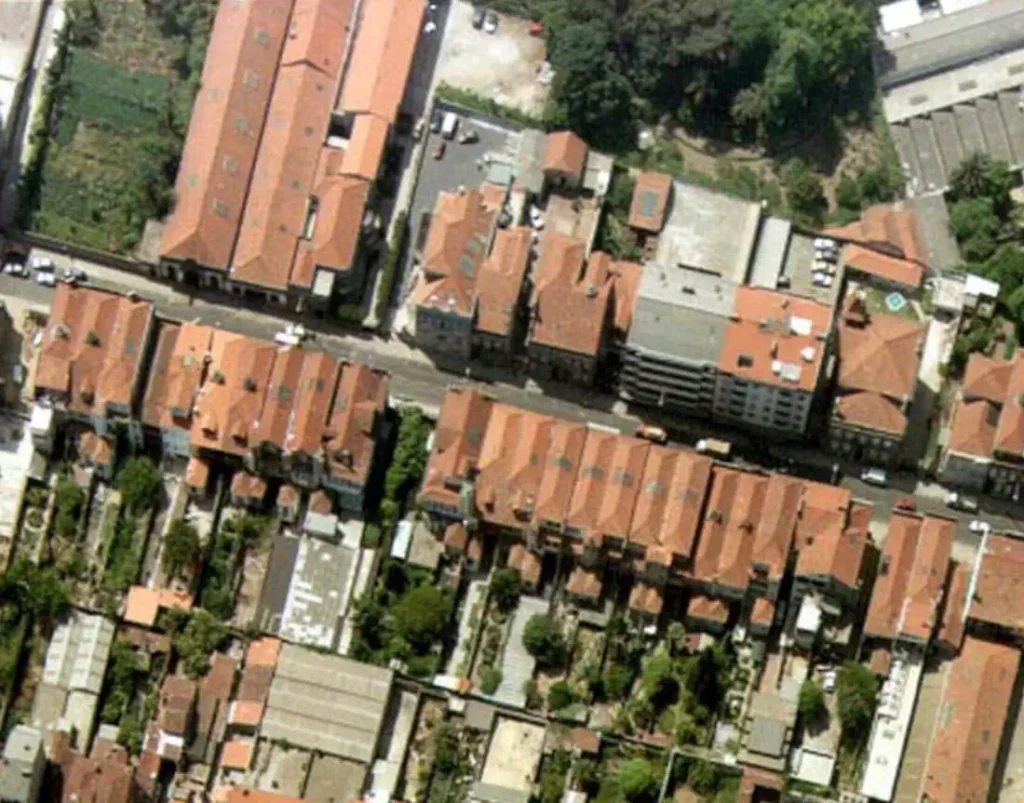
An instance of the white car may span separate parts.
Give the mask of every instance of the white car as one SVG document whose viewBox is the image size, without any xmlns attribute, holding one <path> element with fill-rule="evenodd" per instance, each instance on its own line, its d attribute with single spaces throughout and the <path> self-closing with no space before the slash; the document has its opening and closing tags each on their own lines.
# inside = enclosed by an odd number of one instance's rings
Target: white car
<svg viewBox="0 0 1024 803">
<path fill-rule="evenodd" d="M 36 282 L 42 286 L 53 287 L 56 285 L 56 278 L 54 272 L 51 270 L 36 270 L 34 277 Z"/>
<path fill-rule="evenodd" d="M 536 229 L 543 229 L 545 224 L 543 212 L 536 205 L 530 205 L 528 212 L 531 226 Z"/>
<path fill-rule="evenodd" d="M 494 34 L 498 28 L 499 20 L 497 14 L 493 12 L 488 12 L 485 17 L 483 28 L 484 31 L 489 34 Z"/>
<path fill-rule="evenodd" d="M 987 522 L 977 519 L 970 521 L 969 527 L 969 531 L 975 534 L 982 535 L 986 533 L 990 530 L 990 526 Z"/>
<path fill-rule="evenodd" d="M 835 670 L 831 670 L 824 673 L 822 680 L 823 680 L 822 687 L 824 692 L 829 693 L 833 692 L 836 687 L 837 677 L 837 673 Z"/>
<path fill-rule="evenodd" d="M 10 262 L 3 266 L 3 274 L 21 278 L 27 276 L 27 268 L 23 263 L 17 262 Z"/>
<path fill-rule="evenodd" d="M 887 473 L 883 469 L 875 468 L 867 468 L 862 471 L 860 478 L 862 482 L 879 487 L 887 487 L 888 481 Z"/>
<path fill-rule="evenodd" d="M 814 248 L 820 250 L 826 250 L 836 248 L 837 244 L 836 241 L 830 238 L 822 237 L 816 237 L 813 241 Z"/>
<path fill-rule="evenodd" d="M 979 508 L 977 501 L 958 492 L 954 491 L 947 494 L 946 505 L 950 508 L 970 513 L 977 513 Z"/>
<path fill-rule="evenodd" d="M 34 271 L 52 271 L 54 268 L 54 264 L 50 258 L 46 257 L 34 256 L 31 261 L 31 266 Z"/>
</svg>

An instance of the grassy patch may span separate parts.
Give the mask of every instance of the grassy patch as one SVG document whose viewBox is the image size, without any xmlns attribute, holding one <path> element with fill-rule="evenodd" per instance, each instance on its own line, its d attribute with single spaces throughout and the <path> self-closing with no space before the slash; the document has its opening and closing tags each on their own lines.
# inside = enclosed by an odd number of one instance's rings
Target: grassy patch
<svg viewBox="0 0 1024 803">
<path fill-rule="evenodd" d="M 916 323 L 921 320 L 910 300 L 905 297 L 906 303 L 899 311 L 892 311 L 886 304 L 886 298 L 893 292 L 872 287 L 864 287 L 866 306 L 870 314 L 884 314 L 891 315 Z"/>
<path fill-rule="evenodd" d="M 452 86 L 442 81 L 436 91 L 437 96 L 444 100 L 467 108 L 483 114 L 513 122 L 526 127 L 545 128 L 544 121 L 516 108 L 505 105 L 471 90 Z"/>
</svg>

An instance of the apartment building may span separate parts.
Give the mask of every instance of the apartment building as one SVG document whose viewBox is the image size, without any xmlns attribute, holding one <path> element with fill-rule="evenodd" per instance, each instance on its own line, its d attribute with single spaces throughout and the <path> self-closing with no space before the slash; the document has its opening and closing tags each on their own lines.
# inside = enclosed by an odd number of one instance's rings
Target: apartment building
<svg viewBox="0 0 1024 803">
<path fill-rule="evenodd" d="M 854 293 L 845 302 L 837 337 L 838 368 L 835 392 L 829 425 L 828 442 L 833 451 L 850 458 L 878 465 L 896 465 L 903 457 L 903 442 L 914 397 L 926 329 L 925 325 L 884 313 L 869 313 L 864 297 Z"/>
<path fill-rule="evenodd" d="M 88 426 L 101 438 L 112 439 L 116 428 L 124 429 L 133 444 L 142 445 L 142 431 L 136 417 L 150 345 L 154 330 L 154 309 L 152 303 L 102 291 L 60 283 L 55 291 L 48 324 L 40 346 L 35 383 L 36 402 L 53 407 L 61 418 Z"/>
<path fill-rule="evenodd" d="M 1017 500 L 1024 480 L 1024 361 L 1024 351 L 1018 350 L 1011 360 L 994 359 L 982 354 L 972 354 L 967 364 L 964 378 L 954 410 L 940 466 L 940 474 L 944 483 Z"/>
</svg>

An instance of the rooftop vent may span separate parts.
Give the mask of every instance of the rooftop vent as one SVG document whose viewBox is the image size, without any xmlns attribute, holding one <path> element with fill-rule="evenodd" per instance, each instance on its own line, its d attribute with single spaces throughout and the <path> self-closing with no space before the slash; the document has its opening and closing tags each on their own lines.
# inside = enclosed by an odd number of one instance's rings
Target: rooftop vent
<svg viewBox="0 0 1024 803">
<path fill-rule="evenodd" d="M 96 347 L 100 346 L 100 338 L 98 334 L 94 331 L 89 331 L 86 336 L 86 343 L 91 346 Z"/>
<path fill-rule="evenodd" d="M 753 366 L 754 360 L 752 356 L 748 354 L 740 354 L 737 359 L 737 363 L 739 367 L 746 367 L 748 368 Z"/>
<path fill-rule="evenodd" d="M 243 382 L 243 386 L 246 391 L 253 392 L 257 391 L 257 384 L 255 380 L 251 377 L 246 377 Z"/>
<path fill-rule="evenodd" d="M 59 324 L 55 329 L 54 334 L 56 338 L 64 340 L 68 340 L 70 337 L 70 329 L 64 324 Z"/>
<path fill-rule="evenodd" d="M 218 384 L 224 384 L 225 380 L 225 374 L 219 370 L 214 370 L 211 376 L 211 381 Z"/>
</svg>

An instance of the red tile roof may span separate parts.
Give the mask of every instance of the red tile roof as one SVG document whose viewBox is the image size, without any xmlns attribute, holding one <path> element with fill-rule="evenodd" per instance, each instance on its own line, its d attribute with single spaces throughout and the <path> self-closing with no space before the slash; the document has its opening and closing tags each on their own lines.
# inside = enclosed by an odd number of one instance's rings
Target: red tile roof
<svg viewBox="0 0 1024 803">
<path fill-rule="evenodd" d="M 955 531 L 955 523 L 952 519 L 895 512 L 890 519 L 888 535 L 884 542 L 878 575 L 870 601 L 864 627 L 865 636 L 892 639 L 899 635 L 927 642 L 938 623 L 940 605 L 942 601 Z"/>
<path fill-rule="evenodd" d="M 226 741 L 223 745 L 221 755 L 221 766 L 227 769 L 246 771 L 250 768 L 255 747 L 254 740 L 235 737 Z M 248 801 L 250 798 L 242 798 Z"/>
<path fill-rule="evenodd" d="M 741 287 L 736 291 L 732 322 L 727 328 L 718 362 L 718 371 L 750 381 L 811 392 L 817 387 L 824 358 L 825 344 L 832 322 L 832 308 L 812 300 L 760 288 Z"/>
<path fill-rule="evenodd" d="M 355 119 L 350 139 L 340 169 L 341 174 L 360 177 L 371 182 L 375 181 L 379 172 L 389 132 L 389 121 L 374 114 L 358 114 Z"/>
<path fill-rule="evenodd" d="M 602 582 L 600 574 L 593 570 L 578 565 L 571 574 L 566 586 L 566 591 L 572 595 L 594 599 L 599 598 L 602 590 Z"/>
<path fill-rule="evenodd" d="M 533 317 L 529 338 L 530 343 L 596 357 L 600 354 L 611 319 L 610 306 L 613 283 L 609 271 L 611 258 L 600 252 L 592 253 L 584 269 L 585 243 L 550 230 L 546 235 L 535 271 L 536 283 L 532 304 Z"/>
<path fill-rule="evenodd" d="M 662 610 L 664 602 L 663 593 L 658 587 L 649 585 L 642 581 L 637 581 L 632 588 L 629 599 L 629 605 L 630 609 L 653 616 L 659 616 Z"/>
<path fill-rule="evenodd" d="M 651 171 L 642 171 L 637 175 L 629 213 L 628 225 L 652 233 L 660 232 L 664 222 L 672 188 L 672 177 L 668 174 Z"/>
<path fill-rule="evenodd" d="M 994 451 L 1020 458 L 1024 453 L 1024 348 L 1016 353 L 1007 386 L 1006 393 L 995 434 Z"/>
<path fill-rule="evenodd" d="M 162 429 L 189 429 L 193 405 L 201 384 L 205 366 L 204 360 L 209 350 L 213 335 L 212 327 L 191 323 L 181 324 L 166 323 L 161 326 L 152 365 L 149 372 L 149 383 L 144 397 L 142 413 L 143 424 Z"/>
<path fill-rule="evenodd" d="M 955 563 L 948 588 L 945 608 L 937 636 L 938 640 L 944 643 L 954 651 L 959 652 L 962 646 L 965 630 L 965 621 L 968 605 L 966 596 L 970 583 L 971 567 L 962 563 Z"/>
<path fill-rule="evenodd" d="M 920 229 L 914 211 L 910 209 L 898 209 L 891 205 L 874 205 L 865 210 L 859 220 L 842 227 L 829 228 L 824 231 L 826 235 L 852 241 L 902 257 L 913 262 L 924 263 L 926 259 L 926 251 Z"/>
<path fill-rule="evenodd" d="M 727 623 L 730 614 L 729 605 L 724 601 L 698 593 L 694 593 L 689 600 L 686 611 L 686 617 L 695 619 L 723 624 Z"/>
<path fill-rule="evenodd" d="M 525 226 L 508 229 L 498 229 L 495 235 L 491 253 L 480 267 L 476 291 L 477 314 L 475 326 L 476 330 L 499 336 L 509 336 L 516 318 L 528 268 L 531 249 L 531 230 Z"/>
<path fill-rule="evenodd" d="M 332 477 L 365 485 L 372 467 L 379 424 L 386 410 L 389 391 L 389 379 L 387 374 L 360 364 L 345 364 L 342 368 L 327 428 L 322 435 L 326 438 L 327 468 Z"/>
<path fill-rule="evenodd" d="M 596 541 L 599 545 L 604 536 L 627 538 L 648 452 L 652 444 L 645 440 L 623 436 L 615 432 L 593 429 L 588 432 L 580 462 L 580 466 L 567 517 L 567 527 L 576 528 L 584 542 Z"/>
<path fill-rule="evenodd" d="M 395 120 L 406 88 L 417 43 L 420 36 L 425 5 L 421 0 L 377 0 L 372 3 L 363 4 L 350 60 L 345 74 L 339 107 L 346 113 L 372 113 L 392 124 Z"/>
<path fill-rule="evenodd" d="M 981 353 L 972 353 L 968 360 L 962 385 L 962 393 L 965 400 L 984 399 L 996 404 L 1002 404 L 1006 398 L 1014 362 L 989 357 Z"/>
<path fill-rule="evenodd" d="M 261 502 L 265 497 L 267 489 L 266 481 L 260 477 L 245 471 L 239 471 L 234 474 L 231 484 L 231 492 L 233 496 L 243 499 Z"/>
<path fill-rule="evenodd" d="M 839 359 L 838 386 L 845 391 L 866 391 L 883 395 L 898 401 L 909 400 L 913 397 L 925 329 L 923 325 L 888 314 L 863 315 L 857 300 L 850 305 L 838 330 L 838 345 Z"/>
<path fill-rule="evenodd" d="M 297 0 L 274 88 L 247 198 L 231 270 L 233 280 L 281 291 L 287 288 L 299 238 L 303 233 L 309 196 L 321 148 L 327 133 L 347 39 L 347 26 L 355 0 Z"/>
<path fill-rule="evenodd" d="M 126 297 L 93 289 L 76 287 L 61 282 L 54 293 L 48 326 L 45 331 L 39 354 L 35 383 L 37 393 L 51 393 L 65 399 L 68 409 L 86 415 L 106 415 L 109 405 L 130 408 L 140 379 L 142 360 L 153 321 L 153 304 L 147 301 L 134 301 Z"/>
<path fill-rule="evenodd" d="M 493 399 L 478 392 L 459 388 L 446 392 L 435 430 L 433 444 L 426 468 L 421 497 L 447 505 L 458 506 L 460 494 L 460 483 L 469 477 L 470 472 L 478 467 L 483 445 L 494 403 Z"/>
<path fill-rule="evenodd" d="M 629 532 L 629 542 L 644 545 L 649 559 L 655 549 L 667 553 L 667 562 L 671 562 L 673 555 L 686 559 L 691 557 L 700 524 L 703 505 L 711 477 L 712 460 L 696 453 L 652 445 L 649 451 Z"/>
<path fill-rule="evenodd" d="M 207 461 L 197 456 L 191 456 L 187 465 L 185 480 L 189 487 L 202 490 L 206 488 L 208 484 L 210 472 L 210 467 Z"/>
<path fill-rule="evenodd" d="M 329 416 L 338 383 L 341 367 L 333 357 L 324 352 L 305 352 L 297 386 L 293 391 L 293 402 L 291 406 L 291 414 L 283 447 L 288 454 L 300 453 L 312 456 L 318 456 L 328 433 Z"/>
<path fill-rule="evenodd" d="M 221 330 L 215 330 L 211 347 L 211 359 L 205 380 L 196 401 L 191 430 L 191 442 L 194 447 L 240 455 L 249 450 L 251 431 L 261 412 L 277 349 L 272 343 Z"/>
<path fill-rule="evenodd" d="M 750 622 L 764 627 L 770 627 L 774 620 L 775 610 L 775 604 L 768 598 L 761 597 L 755 600 L 751 610 L 750 618 Z"/>
<path fill-rule="evenodd" d="M 924 269 L 921 264 L 890 256 L 853 244 L 843 247 L 841 258 L 846 267 L 881 278 L 887 281 L 899 284 L 915 290 L 921 286 L 924 278 Z"/>
<path fill-rule="evenodd" d="M 548 134 L 543 164 L 544 171 L 556 171 L 573 176 L 578 179 L 582 177 L 587 155 L 587 145 L 578 135 L 571 131 L 559 131 Z"/>
<path fill-rule="evenodd" d="M 54 736 L 51 759 L 58 766 L 60 774 L 60 803 L 129 803 L 135 799 L 135 771 L 125 750 L 119 746 L 103 754 L 88 758 L 76 752 L 68 746 L 65 735 L 61 733 Z"/>
<path fill-rule="evenodd" d="M 1015 631 L 1024 631 L 1024 540 L 1007 536 L 991 535 L 988 540 L 987 548 L 982 559 L 968 613 L 969 618 Z"/>
<path fill-rule="evenodd" d="M 932 739 L 923 782 L 922 797 L 932 803 L 981 803 L 989 798 L 1020 659 L 1018 648 L 969 637 L 965 639 L 961 654 L 952 664 L 946 681 L 936 729 Z"/>
<path fill-rule="evenodd" d="M 886 396 L 872 392 L 854 392 L 836 397 L 834 411 L 835 417 L 843 423 L 902 436 L 906 429 L 907 418 L 898 405 Z"/>
<path fill-rule="evenodd" d="M 524 582 L 530 585 L 534 585 L 540 580 L 542 567 L 541 559 L 538 555 L 531 551 L 524 545 L 520 543 L 514 545 L 510 551 L 507 564 L 509 568 L 516 570 Z"/>
<path fill-rule="evenodd" d="M 556 419 L 551 430 L 549 452 L 545 460 L 535 508 L 534 519 L 540 525 L 550 521 L 560 528 L 566 520 L 581 464 L 582 454 L 589 430 L 582 424 Z"/>
<path fill-rule="evenodd" d="M 614 316 L 613 321 L 613 327 L 616 335 L 621 341 L 626 338 L 631 327 L 638 293 L 643 274 L 643 266 L 636 263 L 617 261 L 612 263 L 609 272 L 613 287 Z"/>
<path fill-rule="evenodd" d="M 999 417 L 999 407 L 985 400 L 968 401 L 962 398 L 955 406 L 946 447 L 951 452 L 986 458 L 992 456 Z"/>
<path fill-rule="evenodd" d="M 179 168 L 175 190 L 175 205 L 162 237 L 160 255 L 165 258 L 194 261 L 209 268 L 227 270 L 239 227 L 244 203 L 269 102 L 293 0 L 267 0 L 257 3 L 222 2 L 218 6 Z"/>
<path fill-rule="evenodd" d="M 856 586 L 870 538 L 868 530 L 872 509 L 871 505 L 852 501 L 850 491 L 829 485 L 807 482 L 804 491 L 803 503 L 797 525 L 795 544 L 797 550 L 796 577 L 830 577 L 850 589 Z"/>
</svg>

